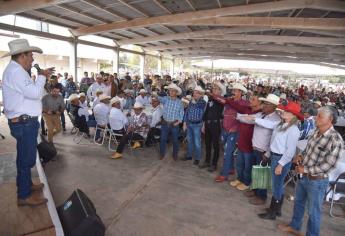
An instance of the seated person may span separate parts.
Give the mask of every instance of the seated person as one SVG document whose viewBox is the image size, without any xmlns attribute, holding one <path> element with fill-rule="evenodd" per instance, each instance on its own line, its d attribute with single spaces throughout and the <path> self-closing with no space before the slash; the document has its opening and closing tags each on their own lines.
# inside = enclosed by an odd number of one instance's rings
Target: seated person
<svg viewBox="0 0 345 236">
<path fill-rule="evenodd" d="M 69 97 L 68 101 L 70 102 L 70 110 L 69 112 L 71 116 L 72 120 L 74 126 L 79 129 L 80 132 L 82 132 L 86 133 L 88 137 L 90 137 L 89 132 L 89 127 L 86 120 L 86 116 L 83 114 L 82 109 L 79 105 L 79 98 L 77 94 L 71 94 Z"/>
<path fill-rule="evenodd" d="M 124 92 L 124 96 L 123 107 L 124 110 L 131 110 L 135 102 L 135 100 L 133 96 L 133 91 L 128 89 L 127 88 Z"/>
<path fill-rule="evenodd" d="M 152 112 L 152 118 L 150 126 L 150 129 L 147 136 L 146 143 L 144 143 L 148 146 L 150 146 L 157 142 L 157 141 L 155 138 L 155 136 L 159 136 L 161 132 L 160 127 L 161 129 L 161 121 L 163 113 L 162 114 L 162 109 L 160 105 L 160 103 L 157 97 L 153 97 L 151 98 Z"/>
<path fill-rule="evenodd" d="M 93 110 L 95 119 L 97 123 L 97 126 L 104 128 L 106 128 L 109 122 L 109 116 L 110 108 L 109 106 L 110 96 L 104 95 L 106 94 L 101 94 L 98 98 L 100 103 L 95 106 Z M 101 143 L 102 141 L 102 139 L 100 137 L 101 130 L 99 129 L 96 130 L 95 139 L 97 143 Z"/>
<path fill-rule="evenodd" d="M 96 105 L 100 103 L 99 98 L 99 96 L 103 94 L 103 91 L 102 90 L 98 90 L 96 93 L 96 96 L 92 104 L 92 111 Z"/>
<path fill-rule="evenodd" d="M 86 107 L 87 109 L 88 106 L 86 97 L 85 93 L 81 92 L 83 93 L 79 93 L 79 99 L 81 108 L 82 107 Z"/>
<path fill-rule="evenodd" d="M 129 124 L 128 123 L 128 120 L 126 116 L 124 114 L 121 109 L 121 102 L 119 98 L 117 97 L 115 97 L 110 100 L 110 105 L 111 107 L 109 117 L 109 123 L 110 127 L 114 133 L 124 135 L 125 133 L 125 125 Z"/>
<path fill-rule="evenodd" d="M 136 102 L 133 107 L 134 113 L 133 117 L 130 119 L 129 126 L 128 126 L 126 134 L 122 137 L 115 153 L 111 156 L 111 158 L 116 159 L 118 159 L 122 157 L 122 153 L 125 147 L 128 143 L 130 141 L 134 141 L 132 148 L 138 148 L 142 146 L 142 145 L 139 141 L 139 140 L 143 140 L 147 135 L 149 127 L 147 115 L 143 112 L 143 108 L 144 108 L 142 104 Z"/>
<path fill-rule="evenodd" d="M 142 104 L 144 106 L 149 106 L 150 104 L 150 98 L 151 97 L 147 96 L 146 90 L 144 89 L 140 89 L 139 94 L 136 98 L 136 102 L 138 102 Z"/>
</svg>

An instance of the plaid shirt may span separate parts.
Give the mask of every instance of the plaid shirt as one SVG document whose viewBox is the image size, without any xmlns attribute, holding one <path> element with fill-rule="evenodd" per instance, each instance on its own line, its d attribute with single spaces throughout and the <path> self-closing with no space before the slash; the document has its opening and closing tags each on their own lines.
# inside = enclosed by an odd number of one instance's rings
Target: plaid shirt
<svg viewBox="0 0 345 236">
<path fill-rule="evenodd" d="M 186 110 L 184 117 L 184 121 L 188 123 L 189 122 L 202 122 L 203 120 L 203 115 L 205 110 L 206 104 L 205 100 L 202 98 L 199 99 L 199 100 L 194 103 L 192 102 L 190 102 Z"/>
<path fill-rule="evenodd" d="M 160 97 L 161 96 L 158 97 L 159 101 L 163 104 L 163 117 L 165 121 L 172 122 L 177 120 L 181 122 L 183 121 L 184 112 L 184 108 L 181 100 L 177 98 L 176 99 L 172 99 L 170 96 Z"/>
<path fill-rule="evenodd" d="M 306 148 L 302 153 L 303 159 L 304 172 L 313 175 L 321 175 L 328 176 L 329 171 L 336 165 L 336 163 L 340 156 L 341 152 L 343 148 L 343 142 L 342 138 L 338 132 L 332 127 L 325 132 L 325 133 L 318 137 L 318 130 L 315 131 L 313 135 L 312 134 L 308 140 Z"/>
</svg>

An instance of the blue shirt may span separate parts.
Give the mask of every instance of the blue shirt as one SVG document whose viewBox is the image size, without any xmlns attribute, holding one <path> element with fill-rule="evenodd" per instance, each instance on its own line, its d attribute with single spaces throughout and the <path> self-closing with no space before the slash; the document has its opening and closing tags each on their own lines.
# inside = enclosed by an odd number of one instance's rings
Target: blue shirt
<svg viewBox="0 0 345 236">
<path fill-rule="evenodd" d="M 182 122 L 184 113 L 184 110 L 183 105 L 181 100 L 177 98 L 175 99 L 173 99 L 169 96 L 161 97 L 159 96 L 158 98 L 161 103 L 162 105 L 163 103 L 163 119 L 168 122 L 172 122 L 177 120 L 181 122 Z"/>
<path fill-rule="evenodd" d="M 301 135 L 300 136 L 300 140 L 303 140 L 308 138 L 310 134 L 311 130 L 313 130 L 315 127 L 315 123 L 313 118 L 311 117 L 309 118 L 304 120 L 303 125 L 300 126 Z"/>
<path fill-rule="evenodd" d="M 185 114 L 184 121 L 188 123 L 189 122 L 202 122 L 205 109 L 206 105 L 206 101 L 205 100 L 201 98 L 196 103 L 190 102 L 186 110 Z"/>
</svg>

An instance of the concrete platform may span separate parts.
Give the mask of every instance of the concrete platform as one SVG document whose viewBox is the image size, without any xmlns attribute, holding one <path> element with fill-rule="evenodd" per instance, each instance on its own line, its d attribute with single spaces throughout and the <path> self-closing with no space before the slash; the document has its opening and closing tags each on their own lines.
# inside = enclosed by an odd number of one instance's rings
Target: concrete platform
<svg viewBox="0 0 345 236">
<path fill-rule="evenodd" d="M 54 199 L 57 206 L 63 203 L 77 187 L 83 190 L 94 203 L 98 213 L 107 227 L 106 235 L 218 235 L 284 235 L 277 231 L 277 223 L 290 221 L 292 213 L 293 202 L 285 201 L 283 217 L 276 221 L 265 221 L 258 218 L 256 214 L 262 212 L 263 207 L 250 206 L 242 193 L 232 188 L 226 183 L 219 184 L 214 182 L 215 175 L 193 166 L 191 162 L 174 162 L 169 154 L 164 161 L 159 161 L 156 147 L 133 151 L 133 157 L 127 149 L 122 160 L 113 160 L 109 158 L 110 154 L 106 147 L 95 145 L 91 142 L 87 145 L 77 145 L 73 143 L 72 137 L 69 133 L 70 125 L 68 125 L 66 134 L 59 134 L 55 139 L 56 147 L 59 153 L 57 160 L 49 163 L 44 167 Z M 328 213 L 328 205 L 325 205 L 324 210 L 321 235 L 342 235 L 345 231 L 344 218 L 329 218 Z M 183 157 L 183 150 L 179 153 Z M 287 190 L 293 192 L 292 188 Z"/>
</svg>

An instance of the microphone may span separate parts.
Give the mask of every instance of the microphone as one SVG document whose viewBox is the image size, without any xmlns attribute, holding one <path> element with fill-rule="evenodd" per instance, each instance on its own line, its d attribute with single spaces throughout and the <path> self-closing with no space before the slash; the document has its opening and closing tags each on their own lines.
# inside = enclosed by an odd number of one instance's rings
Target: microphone
<svg viewBox="0 0 345 236">
<path fill-rule="evenodd" d="M 37 72 L 40 72 L 42 70 L 39 66 L 38 64 L 34 64 L 33 67 L 36 68 Z"/>
</svg>

